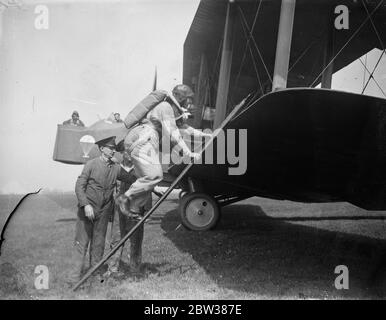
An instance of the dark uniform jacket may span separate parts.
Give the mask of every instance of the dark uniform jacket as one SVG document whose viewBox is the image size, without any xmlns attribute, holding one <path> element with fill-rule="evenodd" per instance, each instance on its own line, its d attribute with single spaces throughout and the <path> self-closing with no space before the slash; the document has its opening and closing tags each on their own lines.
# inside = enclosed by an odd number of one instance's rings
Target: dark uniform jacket
<svg viewBox="0 0 386 320">
<path fill-rule="evenodd" d="M 90 204 L 93 208 L 96 219 L 97 218 L 104 214 L 112 214 L 114 200 L 113 195 L 117 180 L 121 180 L 127 182 L 132 182 L 132 178 L 130 176 L 119 164 L 111 163 L 107 163 L 102 157 L 98 157 L 87 162 L 81 174 L 76 181 L 75 192 L 78 199 L 78 206 L 81 212 L 84 216 L 84 206 Z"/>
</svg>

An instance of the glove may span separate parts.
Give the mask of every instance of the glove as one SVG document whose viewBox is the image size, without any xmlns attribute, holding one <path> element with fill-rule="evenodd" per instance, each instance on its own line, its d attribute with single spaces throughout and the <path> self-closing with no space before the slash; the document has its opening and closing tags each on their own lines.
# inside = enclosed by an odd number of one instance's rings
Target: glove
<svg viewBox="0 0 386 320">
<path fill-rule="evenodd" d="M 201 158 L 201 154 L 200 153 L 190 152 L 189 156 L 194 159 L 193 160 L 193 161 L 197 161 Z"/>
<path fill-rule="evenodd" d="M 192 116 L 190 112 L 185 112 L 182 114 L 182 118 L 183 120 L 187 120 L 188 118 Z"/>
<path fill-rule="evenodd" d="M 89 220 L 93 221 L 95 217 L 93 209 L 93 207 L 89 204 L 84 207 L 85 215 Z"/>
</svg>

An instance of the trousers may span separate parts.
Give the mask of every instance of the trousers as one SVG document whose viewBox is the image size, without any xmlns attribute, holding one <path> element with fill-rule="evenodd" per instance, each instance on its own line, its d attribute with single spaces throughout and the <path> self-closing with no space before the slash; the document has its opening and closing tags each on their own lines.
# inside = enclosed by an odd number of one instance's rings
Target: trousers
<svg viewBox="0 0 386 320">
<path fill-rule="evenodd" d="M 118 205 L 116 205 L 114 211 L 114 215 L 112 223 L 111 234 L 110 248 L 112 249 L 140 220 L 143 215 L 143 213 L 135 217 L 129 217 L 123 214 L 120 210 Z M 144 235 L 144 227 L 142 224 L 129 239 L 130 244 L 129 263 L 130 271 L 139 272 L 142 261 L 142 246 Z M 120 246 L 122 247 L 111 257 L 109 264 L 109 270 L 112 272 L 117 272 L 119 269 L 119 264 L 122 259 L 124 250 L 124 246 Z"/>
<path fill-rule="evenodd" d="M 94 266 L 103 258 L 105 243 L 107 228 L 111 212 L 107 211 L 92 221 L 85 217 L 83 208 L 78 208 L 78 216 L 76 224 L 74 247 L 72 260 L 73 262 L 73 267 L 70 272 L 69 279 L 71 281 L 78 281 L 84 272 L 86 265 L 86 255 L 89 247 L 89 256 L 90 258 L 89 263 L 90 267 Z"/>
<path fill-rule="evenodd" d="M 125 140 L 125 148 L 131 159 L 137 179 L 124 194 L 130 199 L 129 210 L 139 215 L 145 206 L 154 188 L 163 178 L 163 171 L 159 159 L 159 140 L 158 133 L 151 125 L 139 125 L 130 131 Z"/>
</svg>

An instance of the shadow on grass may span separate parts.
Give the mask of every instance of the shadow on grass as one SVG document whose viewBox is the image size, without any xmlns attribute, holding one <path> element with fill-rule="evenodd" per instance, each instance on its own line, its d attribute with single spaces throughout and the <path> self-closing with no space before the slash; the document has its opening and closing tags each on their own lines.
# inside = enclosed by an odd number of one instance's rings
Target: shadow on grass
<svg viewBox="0 0 386 320">
<path fill-rule="evenodd" d="M 130 268 L 129 264 L 121 261 L 120 264 L 120 268 L 121 274 L 117 275 L 107 278 L 107 283 L 111 286 L 115 286 L 120 284 L 124 281 L 134 282 L 138 282 L 142 281 L 146 279 L 151 275 L 162 276 L 173 273 L 173 270 L 183 268 L 181 267 L 172 268 L 166 263 L 143 263 L 139 271 L 133 272 Z"/>
<path fill-rule="evenodd" d="M 161 224 L 166 236 L 183 252 L 191 254 L 193 258 L 211 277 L 221 287 L 239 291 L 270 295 L 278 297 L 285 296 L 325 298 L 376 298 L 385 297 L 386 277 L 386 242 L 368 237 L 340 232 L 331 231 L 290 223 L 294 221 L 306 221 L 333 220 L 345 220 L 351 218 L 346 216 L 341 219 L 335 216 L 330 218 L 304 217 L 274 218 L 268 217 L 261 207 L 253 205 L 243 205 L 239 204 L 223 208 L 222 217 L 216 229 L 206 232 L 197 232 L 189 231 L 184 228 L 174 229 L 179 218 L 176 210 L 167 212 Z M 338 275 L 333 272 L 338 265 L 346 265 L 349 269 L 350 290 L 337 290 L 334 286 L 335 279 Z M 384 217 L 375 217 L 372 219 L 384 219 Z"/>
</svg>

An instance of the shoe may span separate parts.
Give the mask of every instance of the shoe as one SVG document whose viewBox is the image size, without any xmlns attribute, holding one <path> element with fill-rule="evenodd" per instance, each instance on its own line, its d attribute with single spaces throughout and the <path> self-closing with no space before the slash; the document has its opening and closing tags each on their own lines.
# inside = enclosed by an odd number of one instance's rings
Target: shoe
<svg viewBox="0 0 386 320">
<path fill-rule="evenodd" d="M 137 266 L 132 266 L 130 267 L 130 271 L 129 273 L 130 277 L 134 278 L 135 279 L 139 279 L 144 277 L 144 274 L 142 270 L 141 269 L 141 265 Z"/>
<path fill-rule="evenodd" d="M 119 280 L 118 281 L 122 280 L 126 277 L 125 273 L 121 271 L 117 271 L 117 272 L 112 273 L 111 277 L 115 280 Z"/>
</svg>

